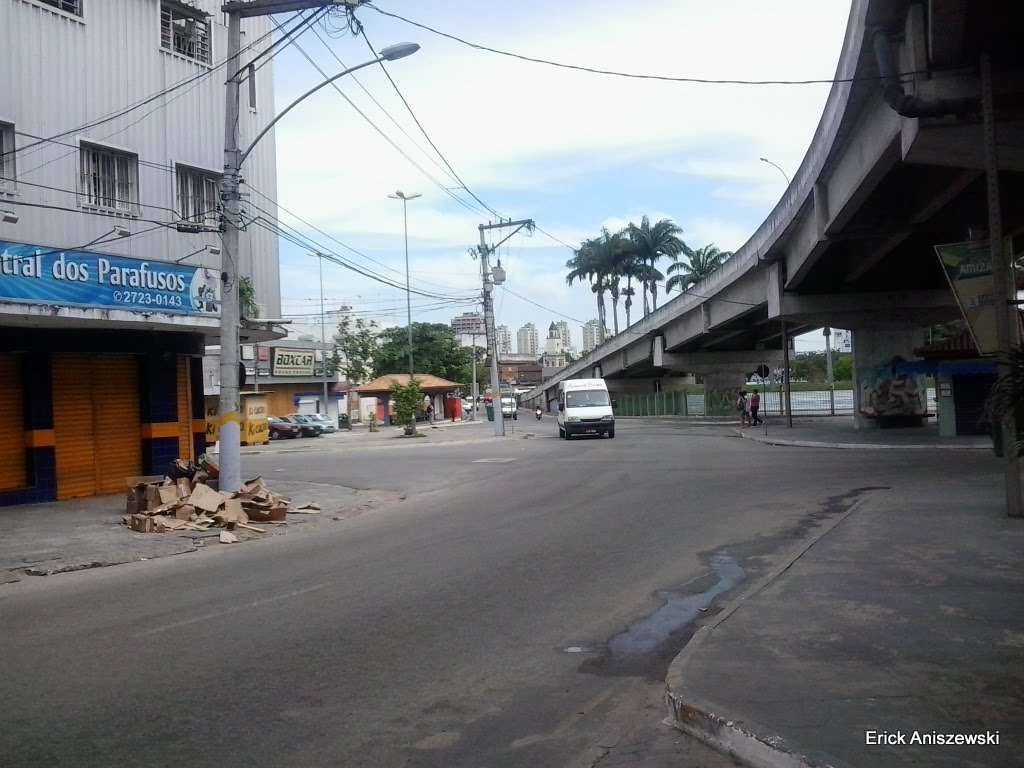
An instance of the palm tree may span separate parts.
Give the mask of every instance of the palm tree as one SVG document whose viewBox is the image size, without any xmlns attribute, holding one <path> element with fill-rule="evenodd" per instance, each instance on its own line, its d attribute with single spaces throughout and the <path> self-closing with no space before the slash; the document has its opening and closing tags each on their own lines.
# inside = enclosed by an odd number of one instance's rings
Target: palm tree
<svg viewBox="0 0 1024 768">
<path fill-rule="evenodd" d="M 620 295 L 626 298 L 625 299 L 624 305 L 626 317 L 626 327 L 628 328 L 631 324 L 630 313 L 631 315 L 631 308 L 633 303 L 632 298 L 635 294 L 635 290 L 632 286 L 627 284 L 627 287 L 620 290 Z M 631 280 L 632 275 L 627 275 L 627 280 Z"/>
<path fill-rule="evenodd" d="M 628 243 L 622 231 L 612 233 L 606 228 L 602 228 L 600 237 L 592 241 L 595 270 L 600 277 L 599 285 L 611 295 L 613 307 L 613 317 L 615 333 L 619 333 L 618 312 L 618 304 L 620 292 L 619 278 L 621 273 L 620 266 L 627 251 Z M 604 304 L 602 291 L 601 305 Z M 604 324 L 601 328 L 602 340 Z"/>
<path fill-rule="evenodd" d="M 619 335 L 619 329 L 618 306 L 621 292 L 620 285 L 620 275 L 612 273 L 607 277 L 607 286 L 612 303 L 613 309 L 613 322 L 615 335 Z"/>
<path fill-rule="evenodd" d="M 648 301 L 648 293 L 650 290 L 652 298 L 655 298 L 656 288 L 657 284 L 665 280 L 665 275 L 655 267 L 648 264 L 639 264 L 635 270 L 635 275 L 644 287 L 643 292 L 643 298 L 644 314 L 645 318 L 652 310 Z"/>
<path fill-rule="evenodd" d="M 652 310 L 657 310 L 657 280 L 651 279 L 656 274 L 660 275 L 655 266 L 657 261 L 664 257 L 673 258 L 686 250 L 686 243 L 679 237 L 684 231 L 670 219 L 663 219 L 652 225 L 645 214 L 639 227 L 631 222 L 627 229 L 633 256 L 641 264 L 647 265 L 650 269 L 646 274 L 647 279 L 643 280 L 645 317 L 648 313 L 647 292 L 650 291 Z"/>
<path fill-rule="evenodd" d="M 686 260 L 677 260 L 669 266 L 667 271 L 670 276 L 666 285 L 666 293 L 671 292 L 674 288 L 683 291 L 704 279 L 721 266 L 726 260 L 732 256 L 732 252 L 720 250 L 712 243 L 695 250 L 686 249 L 682 252 Z"/>
<path fill-rule="evenodd" d="M 599 320 L 603 320 L 604 315 L 603 300 L 603 292 L 597 291 L 597 278 L 596 260 L 594 254 L 594 239 L 589 239 L 582 242 L 579 248 L 574 251 L 574 257 L 566 262 L 565 267 L 570 270 L 566 277 L 567 284 L 571 285 L 577 280 L 581 282 L 585 280 L 590 282 L 597 299 L 598 313 Z"/>
</svg>

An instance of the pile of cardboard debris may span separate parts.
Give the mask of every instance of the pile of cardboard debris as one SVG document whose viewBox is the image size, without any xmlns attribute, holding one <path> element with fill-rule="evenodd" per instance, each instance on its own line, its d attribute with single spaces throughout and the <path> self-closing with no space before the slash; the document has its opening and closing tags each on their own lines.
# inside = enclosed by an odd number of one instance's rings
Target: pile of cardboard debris
<svg viewBox="0 0 1024 768">
<path fill-rule="evenodd" d="M 143 533 L 163 533 L 169 531 L 205 531 L 221 527 L 220 542 L 231 543 L 239 540 L 231 531 L 239 529 L 262 533 L 267 529 L 251 524 L 256 521 L 262 525 L 286 525 L 288 513 L 318 514 L 321 508 L 313 502 L 294 509 L 288 497 L 272 492 L 261 476 L 245 482 L 238 493 L 219 491 L 216 466 L 206 462 L 200 467 L 180 460 L 171 463 L 168 475 L 127 478 L 126 512 L 122 520 L 131 530 Z"/>
</svg>

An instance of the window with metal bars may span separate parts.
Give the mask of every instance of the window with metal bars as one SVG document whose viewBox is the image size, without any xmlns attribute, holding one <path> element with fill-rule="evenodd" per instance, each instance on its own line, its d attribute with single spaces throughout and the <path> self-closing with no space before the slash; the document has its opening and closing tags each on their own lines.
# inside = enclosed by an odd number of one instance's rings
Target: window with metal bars
<svg viewBox="0 0 1024 768">
<path fill-rule="evenodd" d="M 161 47 L 201 63 L 209 64 L 211 60 L 211 45 L 210 24 L 206 16 L 198 11 L 191 13 L 176 4 L 161 3 Z"/>
<path fill-rule="evenodd" d="M 89 145 L 82 143 L 80 150 L 81 163 L 80 184 L 81 204 L 134 213 L 137 207 L 137 181 L 138 177 L 137 156 Z"/>
<path fill-rule="evenodd" d="M 7 189 L 13 189 L 16 177 L 15 133 L 13 125 L 6 123 L 0 123 L 0 190 Z"/>
<path fill-rule="evenodd" d="M 200 170 L 179 165 L 176 169 L 177 187 L 177 210 L 181 219 L 201 227 L 216 228 L 220 226 L 220 190 L 221 176 Z"/>
<path fill-rule="evenodd" d="M 41 3 L 71 14 L 78 16 L 82 16 L 82 8 L 83 0 L 37 0 Z"/>
</svg>

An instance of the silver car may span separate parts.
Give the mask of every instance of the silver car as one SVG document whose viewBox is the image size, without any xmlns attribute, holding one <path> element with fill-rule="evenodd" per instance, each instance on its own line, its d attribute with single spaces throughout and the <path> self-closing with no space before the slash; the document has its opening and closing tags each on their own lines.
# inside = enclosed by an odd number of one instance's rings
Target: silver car
<svg viewBox="0 0 1024 768">
<path fill-rule="evenodd" d="M 324 414 L 312 414 L 308 417 L 317 424 L 319 424 L 322 428 L 323 433 L 328 434 L 335 433 L 337 428 L 334 422 Z"/>
</svg>

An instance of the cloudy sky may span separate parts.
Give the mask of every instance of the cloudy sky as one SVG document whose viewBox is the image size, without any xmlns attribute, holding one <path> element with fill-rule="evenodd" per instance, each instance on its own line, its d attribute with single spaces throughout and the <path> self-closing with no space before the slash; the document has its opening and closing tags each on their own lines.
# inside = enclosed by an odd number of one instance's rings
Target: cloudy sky
<svg viewBox="0 0 1024 768">
<path fill-rule="evenodd" d="M 389 286 L 336 265 L 324 264 L 324 294 L 330 309 L 344 303 L 385 325 L 406 323 L 402 202 L 387 198 L 397 190 L 423 196 L 407 205 L 412 286 L 432 296 L 413 296 L 413 321 L 443 322 L 473 307 L 454 303 L 478 296 L 480 280 L 468 248 L 479 241 L 478 225 L 494 218 L 456 180 L 449 166 L 475 196 L 507 218 L 533 218 L 542 231 L 514 236 L 499 252 L 507 273 L 506 289 L 496 291 L 497 320 L 513 331 L 530 320 L 545 329 L 552 320 L 569 319 L 575 345 L 581 342 L 580 324 L 597 314 L 590 288 L 565 284 L 568 245 L 647 216 L 677 221 L 692 248 L 713 242 L 725 251 L 740 247 L 772 208 L 787 186 L 780 171 L 758 159 L 766 156 L 792 176 L 810 142 L 829 86 L 692 84 L 618 78 L 527 62 L 468 47 L 363 7 L 356 14 L 375 49 L 410 40 L 423 46 L 418 53 L 385 66 L 443 160 L 431 146 L 379 65 L 336 81 L 346 97 L 327 87 L 295 109 L 277 128 L 279 204 L 308 223 L 280 210 L 281 220 L 321 247 L 386 280 Z M 850 0 L 636 0 L 628 5 L 608 0 L 522 0 L 515 2 L 375 0 L 376 6 L 473 43 L 533 57 L 607 70 L 691 78 L 761 80 L 829 79 L 834 75 L 849 10 Z M 365 40 L 351 35 L 338 15 L 306 32 L 275 59 L 278 109 L 323 79 L 305 55 L 331 75 L 373 57 Z M 304 316 L 320 310 L 315 262 L 303 247 L 281 242 L 283 315 Z M 820 347 L 819 334 L 802 340 L 798 348 Z"/>
</svg>

